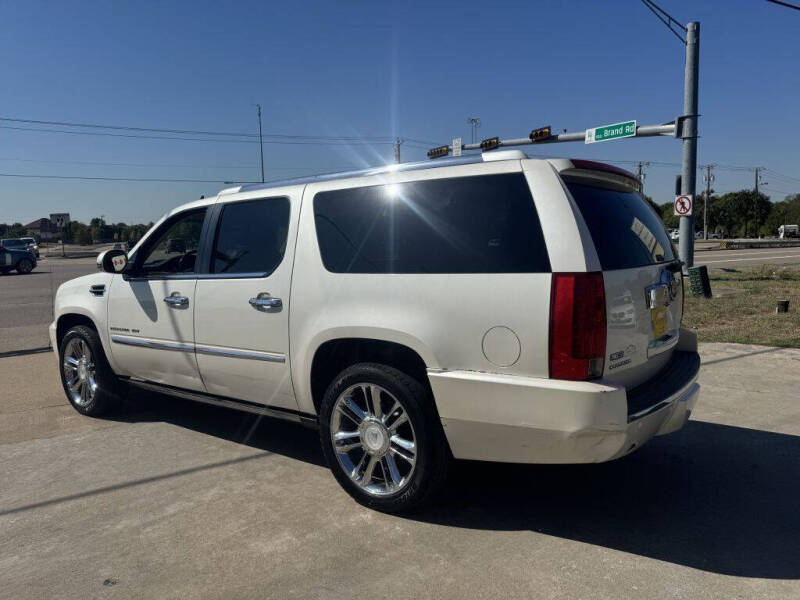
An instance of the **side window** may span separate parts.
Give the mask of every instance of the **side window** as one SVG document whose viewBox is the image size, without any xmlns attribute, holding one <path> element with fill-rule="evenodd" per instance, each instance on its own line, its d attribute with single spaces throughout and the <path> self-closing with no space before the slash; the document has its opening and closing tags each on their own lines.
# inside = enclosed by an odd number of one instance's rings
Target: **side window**
<svg viewBox="0 0 800 600">
<path fill-rule="evenodd" d="M 198 249 L 206 208 L 190 211 L 179 216 L 160 231 L 155 233 L 155 239 L 145 250 L 145 255 L 139 264 L 138 273 L 143 276 L 153 276 L 168 275 L 194 272 Z"/>
<path fill-rule="evenodd" d="M 286 246 L 290 213 L 290 203 L 287 197 L 278 197 L 230 203 L 223 205 L 214 241 L 211 258 L 211 272 L 219 274 L 271 274 L 283 260 Z"/>
<path fill-rule="evenodd" d="M 430 180 L 320 192 L 314 198 L 315 222 L 322 260 L 327 270 L 342 273 L 524 273 L 549 272 L 550 266 L 542 229 L 527 182 L 521 173 Z"/>
</svg>

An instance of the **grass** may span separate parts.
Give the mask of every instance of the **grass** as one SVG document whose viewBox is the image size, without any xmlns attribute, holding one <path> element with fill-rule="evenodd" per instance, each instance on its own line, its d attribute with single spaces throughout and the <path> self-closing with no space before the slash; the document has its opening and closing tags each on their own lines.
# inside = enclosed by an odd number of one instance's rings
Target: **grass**
<svg viewBox="0 0 800 600">
<path fill-rule="evenodd" d="M 697 331 L 699 341 L 731 342 L 787 347 L 800 347 L 800 265 L 786 266 L 764 265 L 752 268 L 713 270 L 709 272 L 713 297 L 708 299 L 701 297 L 693 297 L 687 280 L 683 326 Z M 776 314 L 776 301 L 789 299 L 790 303 L 789 313 Z"/>
</svg>

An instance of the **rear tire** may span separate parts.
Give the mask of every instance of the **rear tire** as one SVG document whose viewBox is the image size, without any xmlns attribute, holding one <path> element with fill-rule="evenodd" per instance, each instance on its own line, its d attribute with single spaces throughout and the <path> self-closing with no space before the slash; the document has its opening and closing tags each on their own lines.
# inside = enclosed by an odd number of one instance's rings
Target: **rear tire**
<svg viewBox="0 0 800 600">
<path fill-rule="evenodd" d="M 17 264 L 16 269 L 19 274 L 26 274 L 30 273 L 33 269 L 33 263 L 28 259 L 21 259 Z"/>
<path fill-rule="evenodd" d="M 320 435 L 322 447 L 329 466 L 340 485 L 358 502 L 370 508 L 389 513 L 408 511 L 430 500 L 445 482 L 450 458 L 444 434 L 430 393 L 422 384 L 399 370 L 378 363 L 360 363 L 343 370 L 328 387 L 320 406 Z"/>
<path fill-rule="evenodd" d="M 121 405 L 121 401 L 119 383 L 105 356 L 99 336 L 95 330 L 82 324 L 69 329 L 62 339 L 59 347 L 60 371 L 62 385 L 68 400 L 79 413 L 89 416 L 97 417 Z"/>
</svg>

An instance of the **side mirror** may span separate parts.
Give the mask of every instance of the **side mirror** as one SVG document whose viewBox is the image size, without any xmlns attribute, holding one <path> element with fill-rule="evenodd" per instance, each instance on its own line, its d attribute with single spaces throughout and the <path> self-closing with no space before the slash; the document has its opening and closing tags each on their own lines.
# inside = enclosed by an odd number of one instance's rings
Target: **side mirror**
<svg viewBox="0 0 800 600">
<path fill-rule="evenodd" d="M 128 258 L 126 253 L 122 250 L 116 249 L 112 249 L 99 254 L 97 258 L 97 265 L 99 270 L 110 273 L 120 273 L 124 270 L 128 263 Z"/>
</svg>

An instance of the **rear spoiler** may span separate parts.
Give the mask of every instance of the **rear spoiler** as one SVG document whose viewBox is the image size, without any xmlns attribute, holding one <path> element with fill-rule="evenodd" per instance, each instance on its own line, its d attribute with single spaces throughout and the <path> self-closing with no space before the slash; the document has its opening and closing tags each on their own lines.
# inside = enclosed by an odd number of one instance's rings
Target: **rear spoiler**
<svg viewBox="0 0 800 600">
<path fill-rule="evenodd" d="M 602 181 L 627 188 L 637 192 L 641 192 L 641 184 L 634 174 L 621 168 L 603 163 L 584 159 L 550 159 L 550 163 L 562 176 L 579 179 L 590 179 L 596 181 Z"/>
</svg>

